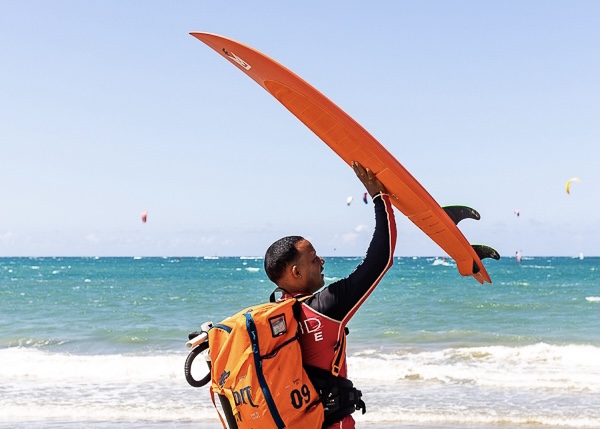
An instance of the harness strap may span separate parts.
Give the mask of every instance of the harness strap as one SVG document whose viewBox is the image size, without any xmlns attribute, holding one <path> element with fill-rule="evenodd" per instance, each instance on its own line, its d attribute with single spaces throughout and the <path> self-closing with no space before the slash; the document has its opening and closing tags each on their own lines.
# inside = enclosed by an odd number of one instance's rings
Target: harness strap
<svg viewBox="0 0 600 429">
<path fill-rule="evenodd" d="M 334 353 L 334 358 L 332 364 L 331 372 L 335 377 L 339 376 L 339 373 L 343 365 L 345 360 L 346 338 L 346 333 L 344 332 L 341 338 L 337 344 Z"/>
<path fill-rule="evenodd" d="M 218 408 L 217 408 L 214 396 L 214 393 L 212 389 L 210 389 L 210 394 L 213 405 L 214 406 L 216 410 L 222 425 L 224 429 L 227 429 L 227 427 L 223 418 Z"/>
</svg>

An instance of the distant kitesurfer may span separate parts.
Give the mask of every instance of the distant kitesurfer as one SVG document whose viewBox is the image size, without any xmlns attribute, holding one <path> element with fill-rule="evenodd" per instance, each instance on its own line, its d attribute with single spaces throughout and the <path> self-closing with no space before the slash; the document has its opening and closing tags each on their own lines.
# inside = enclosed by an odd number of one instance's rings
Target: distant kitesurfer
<svg viewBox="0 0 600 429">
<path fill-rule="evenodd" d="M 281 300 L 315 294 L 302 303 L 300 340 L 303 362 L 312 381 L 322 397 L 330 390 L 335 400 L 328 406 L 325 400 L 325 423 L 323 428 L 350 429 L 355 427 L 351 412 L 365 407 L 360 393 L 347 378 L 345 344 L 348 322 L 392 265 L 396 241 L 396 227 L 392 204 L 384 186 L 368 168 L 353 161 L 352 167 L 372 198 L 375 208 L 375 230 L 364 260 L 348 277 L 337 281 L 319 291 L 324 285 L 323 267 L 324 261 L 317 253 L 309 241 L 300 236 L 285 237 L 272 244 L 267 250 L 264 261 L 265 270 L 270 280 L 274 282 L 282 293 Z"/>
</svg>

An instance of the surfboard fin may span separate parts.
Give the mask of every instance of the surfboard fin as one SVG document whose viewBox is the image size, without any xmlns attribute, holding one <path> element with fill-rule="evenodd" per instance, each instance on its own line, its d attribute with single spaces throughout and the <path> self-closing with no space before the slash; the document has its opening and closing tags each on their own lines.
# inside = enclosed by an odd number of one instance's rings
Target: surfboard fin
<svg viewBox="0 0 600 429">
<path fill-rule="evenodd" d="M 479 220 L 481 215 L 475 210 L 469 207 L 463 206 L 455 205 L 453 206 L 448 206 L 442 207 L 445 212 L 451 219 L 456 226 L 461 220 L 468 218 Z"/>
<path fill-rule="evenodd" d="M 498 252 L 494 249 L 488 246 L 484 245 L 474 244 L 476 245 L 472 245 L 473 248 L 480 259 L 489 258 L 496 259 L 494 260 L 499 260 L 500 256 Z"/>
<path fill-rule="evenodd" d="M 481 261 L 485 258 L 491 258 L 497 260 L 501 259 L 499 253 L 494 249 L 488 246 L 476 244 L 472 246 Z M 473 273 L 476 274 L 481 270 L 475 261 L 473 261 Z"/>
</svg>

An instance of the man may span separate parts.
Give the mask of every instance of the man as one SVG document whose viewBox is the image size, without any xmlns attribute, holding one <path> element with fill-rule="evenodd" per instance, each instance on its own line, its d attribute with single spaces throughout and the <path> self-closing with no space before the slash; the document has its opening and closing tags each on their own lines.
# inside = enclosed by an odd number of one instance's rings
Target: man
<svg viewBox="0 0 600 429">
<path fill-rule="evenodd" d="M 284 237 L 271 245 L 267 251 L 264 260 L 265 270 L 270 280 L 274 282 L 283 293 L 281 300 L 315 294 L 302 302 L 300 343 L 304 365 L 317 370 L 307 371 L 316 388 L 322 392 L 319 379 L 327 379 L 326 384 L 340 380 L 345 386 L 352 388 L 352 383 L 346 380 L 347 370 L 345 359 L 345 348 L 346 324 L 377 285 L 392 264 L 396 240 L 396 224 L 392 206 L 384 186 L 368 168 L 353 161 L 352 167 L 372 198 L 375 206 L 375 230 L 364 260 L 348 277 L 337 281 L 319 291 L 324 285 L 323 266 L 325 261 L 319 257 L 309 241 L 299 236 Z M 357 408 L 364 407 L 359 391 L 350 388 L 347 395 L 354 400 L 350 407 L 347 398 L 329 406 L 325 405 L 326 428 L 354 429 L 354 420 L 350 414 Z"/>
</svg>

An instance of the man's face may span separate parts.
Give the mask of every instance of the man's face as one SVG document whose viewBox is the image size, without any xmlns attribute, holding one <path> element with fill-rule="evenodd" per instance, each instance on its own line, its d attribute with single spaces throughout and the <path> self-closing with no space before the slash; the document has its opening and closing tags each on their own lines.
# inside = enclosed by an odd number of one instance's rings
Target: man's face
<svg viewBox="0 0 600 429">
<path fill-rule="evenodd" d="M 305 292 L 313 293 L 320 289 L 324 284 L 324 277 L 322 273 L 324 261 L 317 254 L 314 248 L 310 242 L 306 240 L 297 242 L 296 247 L 300 255 L 295 265 L 297 271 L 304 283 L 303 288 Z"/>
</svg>

